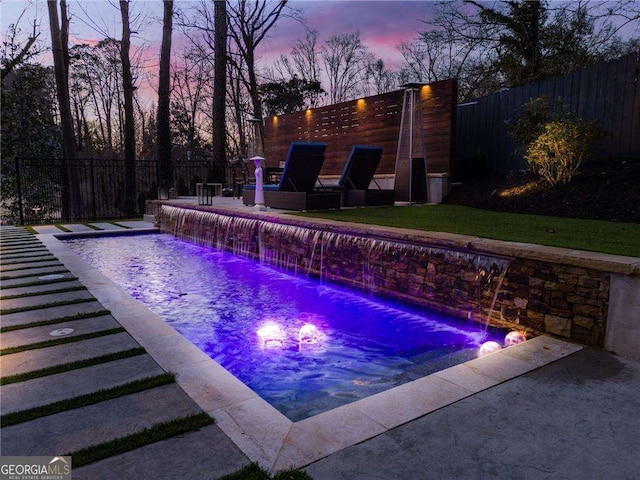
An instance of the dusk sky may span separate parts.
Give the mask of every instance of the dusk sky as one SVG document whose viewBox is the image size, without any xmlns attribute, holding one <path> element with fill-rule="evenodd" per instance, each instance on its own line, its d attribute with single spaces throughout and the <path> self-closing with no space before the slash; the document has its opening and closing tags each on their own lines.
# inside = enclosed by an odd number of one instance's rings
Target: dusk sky
<svg viewBox="0 0 640 480">
<path fill-rule="evenodd" d="M 288 5 L 302 12 L 307 28 L 319 31 L 319 44 L 324 43 L 331 35 L 351 33 L 359 30 L 361 38 L 375 57 L 383 59 L 388 68 L 398 68 L 402 63 L 402 58 L 397 48 L 398 43 L 410 41 L 418 36 L 418 32 L 426 29 L 422 20 L 428 18 L 433 7 L 433 2 L 423 1 L 323 0 L 292 0 Z M 121 36 L 120 16 L 116 0 L 111 4 L 106 0 L 69 0 L 69 4 L 72 16 L 71 31 L 72 42 L 90 44 L 105 37 L 96 30 L 101 29 L 117 39 Z M 133 16 L 139 14 L 144 19 L 133 44 L 146 44 L 146 66 L 152 71 L 156 68 L 161 34 L 162 3 L 158 0 L 133 0 L 130 8 Z M 26 10 L 20 25 L 25 32 L 29 32 L 34 20 L 40 25 L 41 33 L 40 39 L 48 46 L 50 42 L 46 0 L 0 0 L 1 34 L 5 39 L 8 25 L 15 22 L 22 11 Z M 262 60 L 260 67 L 267 67 L 282 54 L 289 54 L 294 41 L 305 38 L 306 29 L 299 21 L 289 18 L 281 18 L 258 50 Z M 174 54 L 188 42 L 180 32 L 173 31 Z M 186 10 L 197 2 L 187 0 L 176 0 L 176 7 Z M 50 54 L 46 54 L 41 61 L 51 63 Z"/>
</svg>

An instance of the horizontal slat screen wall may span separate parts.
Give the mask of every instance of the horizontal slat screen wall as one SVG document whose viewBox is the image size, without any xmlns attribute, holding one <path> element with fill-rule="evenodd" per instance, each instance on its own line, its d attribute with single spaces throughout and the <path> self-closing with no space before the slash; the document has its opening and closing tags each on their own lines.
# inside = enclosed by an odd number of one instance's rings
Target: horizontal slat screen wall
<svg viewBox="0 0 640 480">
<path fill-rule="evenodd" d="M 351 101 L 265 119 L 265 161 L 267 166 L 276 167 L 285 159 L 290 143 L 296 141 L 323 142 L 327 144 L 326 159 L 320 175 L 340 175 L 353 145 L 377 145 L 383 148 L 382 160 L 377 175 L 394 174 L 403 102 L 404 89 L 392 92 Z M 421 90 L 427 161 L 428 173 L 450 173 L 454 154 L 454 142 L 457 86 L 454 79 L 434 83 Z"/>
</svg>

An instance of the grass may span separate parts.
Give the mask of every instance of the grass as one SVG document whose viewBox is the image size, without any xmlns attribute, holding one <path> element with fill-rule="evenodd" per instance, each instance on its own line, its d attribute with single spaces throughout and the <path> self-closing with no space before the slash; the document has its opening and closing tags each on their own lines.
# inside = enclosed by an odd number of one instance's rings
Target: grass
<svg viewBox="0 0 640 480">
<path fill-rule="evenodd" d="M 272 476 L 265 470 L 260 467 L 257 463 L 254 462 L 233 473 L 220 477 L 217 480 L 312 480 L 312 478 L 305 472 L 298 469 L 293 469 L 281 471 L 276 473 Z"/>
<path fill-rule="evenodd" d="M 632 223 L 622 223 L 497 212 L 454 205 L 441 204 L 397 207 L 365 208 L 305 213 L 297 215 L 348 222 L 360 223 L 428 231 L 436 231 L 467 235 L 506 241 L 510 241 L 560 247 L 635 257 L 640 257 L 640 224 Z"/>
<path fill-rule="evenodd" d="M 143 347 L 138 347 L 127 350 L 86 359 L 53 366 L 20 374 L 13 375 L 0 378 L 0 385 L 4 385 L 21 382 L 33 379 L 56 374 L 118 360 L 141 355 L 147 353 Z"/>
<path fill-rule="evenodd" d="M 109 441 L 74 452 L 67 453 L 66 455 L 71 455 L 73 460 L 73 467 L 76 468 L 85 465 L 153 443 L 172 437 L 193 431 L 214 423 L 214 420 L 207 414 L 203 412 L 198 414 L 192 415 L 155 425 L 154 426 L 136 433 Z"/>
<path fill-rule="evenodd" d="M 85 407 L 90 405 L 146 390 L 174 382 L 175 380 L 175 375 L 171 373 L 166 373 L 152 377 L 149 377 L 111 388 L 101 390 L 69 399 L 58 401 L 50 404 L 32 408 L 3 415 L 0 418 L 0 427 L 4 428 L 8 426 L 26 422 L 34 419 L 59 413 L 69 410 Z"/>
</svg>

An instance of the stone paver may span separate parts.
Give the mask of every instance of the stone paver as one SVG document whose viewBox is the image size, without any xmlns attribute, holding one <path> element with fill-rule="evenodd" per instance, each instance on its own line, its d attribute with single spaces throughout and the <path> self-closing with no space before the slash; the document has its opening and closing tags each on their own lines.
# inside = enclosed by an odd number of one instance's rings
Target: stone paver
<svg viewBox="0 0 640 480">
<path fill-rule="evenodd" d="M 210 425 L 199 430 L 159 442 L 73 470 L 73 480 L 94 480 L 98 478 L 102 480 L 143 479 L 164 480 L 187 479 L 215 479 L 241 469 L 250 462 L 247 458 L 216 425 Z"/>
<path fill-rule="evenodd" d="M 11 289 L 23 286 L 23 285 L 32 283 L 37 282 L 42 282 L 43 284 L 47 284 L 52 285 L 53 283 L 48 282 L 48 274 L 38 274 L 33 276 L 14 279 L 1 280 L 0 284 L 0 288 L 7 291 L 7 294 L 10 294 Z M 55 274 L 57 278 L 65 278 L 69 279 L 75 276 L 68 271 L 63 272 L 65 273 Z M 59 269 L 62 267 L 58 267 Z M 44 277 L 46 278 L 39 278 Z"/>
<path fill-rule="evenodd" d="M 83 299 L 90 299 L 94 297 L 86 290 L 74 291 L 39 295 L 30 297 L 24 297 L 6 300 L 3 300 L 2 305 L 2 309 L 5 310 L 16 308 L 34 307 L 47 304 L 61 302 Z"/>
<path fill-rule="evenodd" d="M 2 333 L 2 349 L 34 344 L 58 338 L 61 338 L 50 333 L 63 329 L 72 329 L 73 331 L 64 337 L 67 338 L 117 328 L 121 326 L 110 314 L 85 319 L 53 324 L 37 327 L 28 328 Z"/>
<path fill-rule="evenodd" d="M 165 373 L 149 355 L 139 355 L 133 357 L 57 374 L 2 386 L 2 414 L 24 410 L 91 393 L 101 389 L 107 389 L 141 379 Z"/>
<path fill-rule="evenodd" d="M 140 347 L 128 333 L 123 332 L 105 336 L 43 348 L 29 350 L 0 357 L 0 365 L 3 377 L 25 373 L 59 365 L 127 350 Z M 53 326 L 53 331 L 58 326 Z"/>
<path fill-rule="evenodd" d="M 45 261 L 49 259 L 52 255 L 46 251 L 38 250 L 37 251 L 14 253 L 8 253 L 4 254 L 0 257 L 0 261 L 4 264 L 18 263 L 19 261 L 30 262 L 41 261 Z"/>
<path fill-rule="evenodd" d="M 5 279 L 12 279 L 18 277 L 22 278 L 31 277 L 35 277 L 31 281 L 37 280 L 37 277 L 40 276 L 60 272 L 67 272 L 64 266 L 57 261 L 55 265 L 46 266 L 35 268 L 12 269 L 9 271 L 3 271 L 1 276 Z"/>
<path fill-rule="evenodd" d="M 64 224 L 63 227 L 72 232 L 86 232 L 95 231 L 95 230 L 86 225 L 82 224 Z"/>
<path fill-rule="evenodd" d="M 125 228 L 106 222 L 92 222 L 89 224 L 101 230 L 118 231 L 126 230 Z"/>
<path fill-rule="evenodd" d="M 42 226 L 35 226 L 33 227 L 35 231 L 39 234 L 52 234 L 63 233 L 63 230 L 62 230 L 57 227 L 53 225 L 44 225 Z"/>
<path fill-rule="evenodd" d="M 81 314 L 105 310 L 103 306 L 97 301 L 74 304 L 57 306 L 7 314 L 0 315 L 0 324 L 2 327 L 26 324 Z"/>
<path fill-rule="evenodd" d="M 23 287 L 15 286 L 17 287 L 6 287 L 2 284 L 2 296 L 13 295 L 34 294 L 41 294 L 45 292 L 50 292 L 72 288 L 83 287 L 81 283 L 76 280 L 69 281 L 48 283 Z"/>
<path fill-rule="evenodd" d="M 154 228 L 154 226 L 152 222 L 140 221 L 119 221 L 115 223 L 117 223 L 120 225 L 133 229 L 143 229 Z"/>
<path fill-rule="evenodd" d="M 85 407 L 39 418 L 32 421 L 2 428 L 2 455 L 48 455 L 52 452 L 74 452 L 90 445 L 95 445 L 137 432 L 150 427 L 157 423 L 165 422 L 192 414 L 201 413 L 199 407 L 175 384 L 169 384 Z"/>
</svg>

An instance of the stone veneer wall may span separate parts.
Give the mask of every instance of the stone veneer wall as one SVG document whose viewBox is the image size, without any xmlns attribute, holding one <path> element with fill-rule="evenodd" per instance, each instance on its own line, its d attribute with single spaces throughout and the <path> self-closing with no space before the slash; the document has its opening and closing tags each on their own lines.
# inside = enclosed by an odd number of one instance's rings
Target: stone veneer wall
<svg viewBox="0 0 640 480">
<path fill-rule="evenodd" d="M 406 300 L 464 318 L 485 322 L 490 313 L 490 324 L 509 327 L 535 334 L 547 333 L 589 345 L 603 346 L 606 327 L 611 273 L 594 268 L 518 255 L 525 247 L 502 242 L 486 241 L 469 237 L 349 224 L 308 219 L 247 213 L 238 216 L 227 211 L 214 212 L 200 207 L 165 207 L 155 212 L 162 231 L 199 243 L 226 249 L 295 271 L 319 275 L 326 279 L 359 287 L 372 292 Z M 375 250 L 375 243 L 362 243 L 365 236 L 399 244 Z M 400 243 L 423 247 L 416 250 L 403 247 Z M 310 231 L 305 232 L 297 227 L 306 227 Z M 504 270 L 505 260 L 509 266 Z"/>
<path fill-rule="evenodd" d="M 603 346 L 606 327 L 610 282 L 610 274 L 607 272 L 564 264 L 518 258 L 516 257 L 509 267 L 496 303 L 495 313 L 500 319 L 512 324 L 521 325 L 536 331 L 549 333 L 589 345 Z"/>
</svg>

